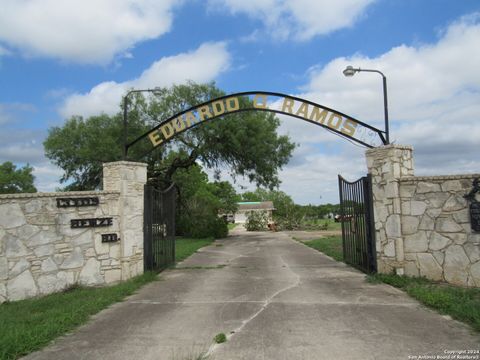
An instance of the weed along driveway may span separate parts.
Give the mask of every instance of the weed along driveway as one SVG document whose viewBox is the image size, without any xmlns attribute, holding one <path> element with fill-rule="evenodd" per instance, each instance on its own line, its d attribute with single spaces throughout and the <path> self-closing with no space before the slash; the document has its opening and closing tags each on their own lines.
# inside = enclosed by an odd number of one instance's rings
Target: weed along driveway
<svg viewBox="0 0 480 360">
<path fill-rule="evenodd" d="M 365 275 L 314 250 L 292 239 L 286 233 L 249 233 L 237 228 L 229 237 L 202 249 L 179 265 L 160 274 L 160 281 L 148 284 L 136 294 L 100 313 L 86 325 L 73 333 L 60 339 L 42 351 L 28 355 L 26 359 L 152 359 L 171 360 L 202 359 L 202 354 L 217 360 L 240 359 L 250 360 L 261 359 L 284 360 L 337 359 L 407 359 L 422 355 L 444 355 L 446 351 L 479 349 L 480 336 L 465 325 L 449 319 L 425 308 L 399 290 L 384 284 L 370 284 L 365 281 Z"/>
</svg>

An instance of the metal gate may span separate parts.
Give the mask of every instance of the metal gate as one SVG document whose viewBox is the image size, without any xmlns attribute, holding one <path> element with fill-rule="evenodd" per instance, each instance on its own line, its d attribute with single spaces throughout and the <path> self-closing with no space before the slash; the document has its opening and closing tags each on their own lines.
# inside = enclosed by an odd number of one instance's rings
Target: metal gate
<svg viewBox="0 0 480 360">
<path fill-rule="evenodd" d="M 159 271 L 174 263 L 175 259 L 175 218 L 176 196 L 176 189 L 174 185 L 163 191 L 155 189 L 152 185 L 145 185 L 144 198 L 144 271 Z"/>
<path fill-rule="evenodd" d="M 377 268 L 376 259 L 374 217 L 373 214 L 373 200 L 371 186 L 371 174 L 354 182 L 348 182 L 339 175 L 340 211 L 340 220 L 342 223 L 342 228 L 343 250 L 345 262 L 367 273 L 371 273 L 376 272 Z"/>
</svg>

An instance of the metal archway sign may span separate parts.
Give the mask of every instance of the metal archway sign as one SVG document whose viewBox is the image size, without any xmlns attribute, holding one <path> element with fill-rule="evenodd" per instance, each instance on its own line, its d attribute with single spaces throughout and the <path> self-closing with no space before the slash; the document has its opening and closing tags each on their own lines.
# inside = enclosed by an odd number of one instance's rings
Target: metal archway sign
<svg viewBox="0 0 480 360">
<path fill-rule="evenodd" d="M 304 99 L 276 92 L 252 91 L 231 94 L 210 100 L 185 110 L 163 121 L 133 141 L 125 144 L 125 154 L 128 154 L 128 149 L 137 144 L 145 144 L 149 150 L 145 154 L 149 153 L 159 146 L 163 145 L 171 140 L 177 135 L 206 122 L 227 115 L 247 111 L 264 111 L 291 116 L 322 127 L 342 137 L 370 148 L 387 144 L 385 132 L 338 111 Z M 245 98 L 251 101 L 240 101 L 240 98 Z"/>
</svg>

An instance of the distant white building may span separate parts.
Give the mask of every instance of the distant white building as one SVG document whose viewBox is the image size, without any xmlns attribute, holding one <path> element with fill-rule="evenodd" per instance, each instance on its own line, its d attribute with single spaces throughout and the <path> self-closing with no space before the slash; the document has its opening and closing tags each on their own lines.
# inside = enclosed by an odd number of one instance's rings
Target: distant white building
<svg viewBox="0 0 480 360">
<path fill-rule="evenodd" d="M 239 207 L 237 211 L 234 216 L 235 223 L 245 223 L 250 212 L 262 212 L 266 213 L 269 223 L 273 222 L 273 211 L 275 210 L 272 201 L 266 201 L 262 202 L 241 202 L 237 203 Z"/>
<path fill-rule="evenodd" d="M 334 219 L 336 215 L 337 214 L 335 214 L 331 212 L 329 213 L 324 215 L 323 218 L 326 219 Z"/>
</svg>

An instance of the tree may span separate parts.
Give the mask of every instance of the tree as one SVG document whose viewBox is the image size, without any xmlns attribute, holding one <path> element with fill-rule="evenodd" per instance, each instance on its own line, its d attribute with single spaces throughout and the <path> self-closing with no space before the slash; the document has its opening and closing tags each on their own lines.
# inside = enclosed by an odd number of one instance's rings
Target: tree
<svg viewBox="0 0 480 360">
<path fill-rule="evenodd" d="M 304 214 L 298 205 L 295 205 L 291 197 L 282 191 L 258 188 L 253 192 L 247 192 L 241 195 L 244 201 L 272 201 L 275 209 L 273 216 L 275 222 L 280 229 L 291 230 L 299 228 L 304 218 Z"/>
<path fill-rule="evenodd" d="M 209 191 L 213 194 L 219 199 L 220 203 L 220 211 L 225 214 L 234 214 L 238 209 L 238 201 L 240 201 L 240 196 L 236 192 L 233 186 L 229 182 L 225 181 L 217 181 L 208 184 Z"/>
<path fill-rule="evenodd" d="M 304 212 L 306 217 L 311 220 L 316 220 L 321 219 L 330 214 L 335 214 L 339 213 L 340 209 L 340 205 L 338 204 L 334 204 L 326 203 L 328 204 L 316 205 L 310 205 L 312 204 L 301 206 Z"/>
<path fill-rule="evenodd" d="M 176 231 L 178 235 L 184 235 L 196 238 L 213 237 L 218 238 L 225 237 L 229 231 L 226 223 L 220 216 L 225 208 L 233 209 L 236 208 L 236 193 L 232 186 L 226 182 L 220 182 L 209 183 L 207 175 L 202 170 L 200 166 L 195 165 L 185 169 L 179 169 L 174 175 L 174 181 L 179 193 L 177 205 L 176 222 Z"/>
<path fill-rule="evenodd" d="M 174 175 L 179 169 L 186 169 L 200 161 L 205 167 L 216 170 L 228 167 L 232 176 L 245 176 L 257 185 L 272 188 L 279 184 L 278 172 L 288 161 L 295 146 L 288 137 L 278 135 L 279 120 L 273 114 L 262 112 L 243 112 L 227 115 L 223 118 L 191 129 L 177 136 L 166 145 L 147 156 L 140 157 L 144 149 L 133 149 L 129 155 L 131 159 L 148 162 L 148 178 L 154 180 L 162 188 L 166 188 L 172 183 Z M 86 118 L 72 116 L 63 127 L 52 127 L 44 144 L 46 156 L 65 171 L 61 182 L 70 182 L 68 189 L 87 190 L 101 187 L 101 163 L 121 159 L 122 130 L 122 118 L 120 113 L 114 116 L 103 115 Z M 202 85 L 190 83 L 186 85 L 177 85 L 167 89 L 161 89 L 148 99 L 144 98 L 140 93 L 131 98 L 128 116 L 128 130 L 131 141 L 163 120 L 185 109 L 225 94 L 212 83 Z M 240 101 L 250 101 L 241 97 Z"/>
<path fill-rule="evenodd" d="M 291 213 L 295 211 L 295 205 L 291 197 L 282 191 L 276 190 L 271 190 L 258 188 L 253 192 L 245 192 L 242 196 L 242 201 L 272 201 L 275 209 L 274 216 L 276 218 L 283 218 L 287 216 Z"/>
<path fill-rule="evenodd" d="M 98 189 L 102 182 L 102 163 L 116 161 L 122 159 L 122 119 L 119 113 L 113 117 L 104 114 L 84 119 L 79 116 L 74 116 L 67 120 L 63 127 L 52 127 L 44 143 L 45 155 L 64 171 L 60 183 L 71 182 L 64 189 L 69 191 L 80 190 L 91 190 Z M 129 122 L 129 129 L 134 133 L 139 133 L 147 129 L 146 125 L 138 121 L 138 116 L 132 116 Z"/>
<path fill-rule="evenodd" d="M 34 177 L 32 173 L 33 168 L 27 164 L 22 168 L 17 169 L 15 165 L 11 162 L 7 161 L 0 165 L 0 194 L 19 193 L 31 193 L 38 192 L 34 185 Z"/>
</svg>

